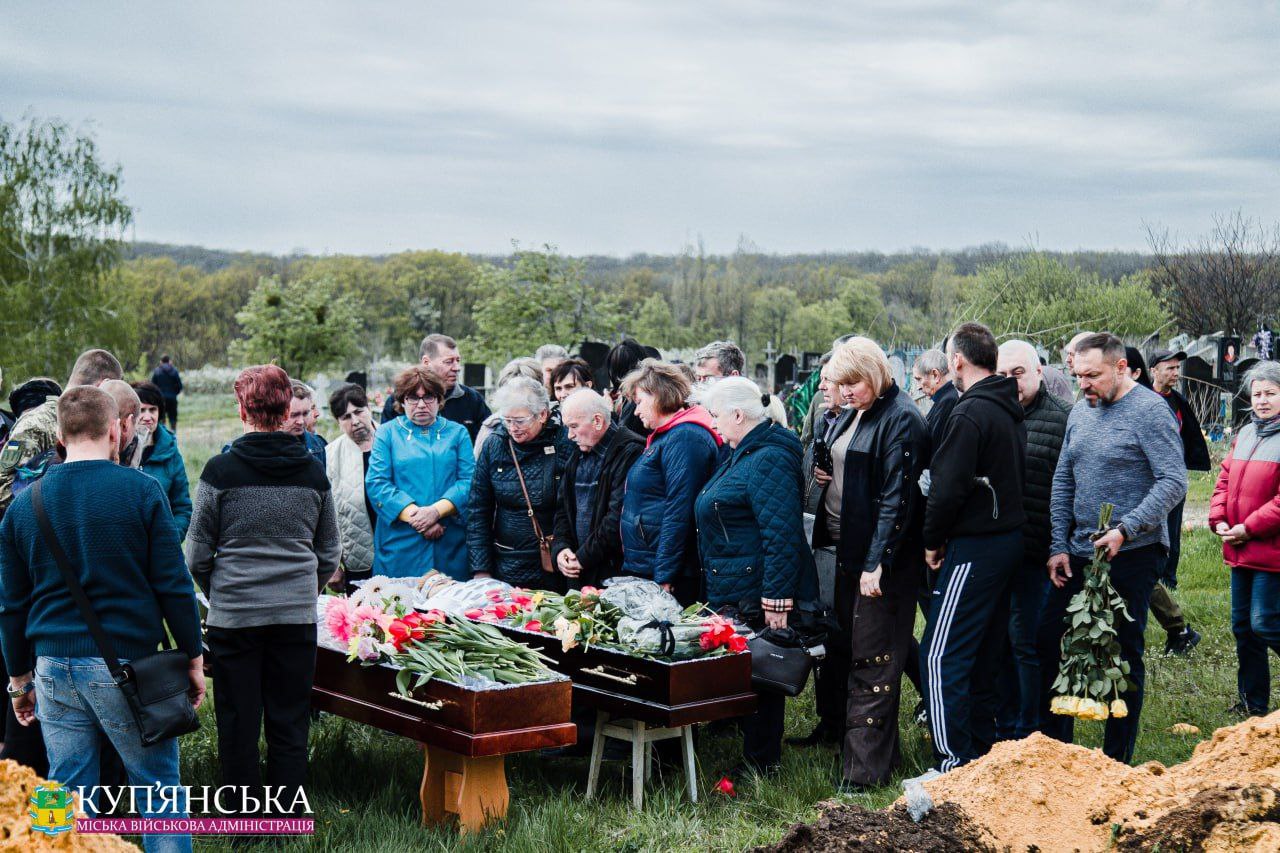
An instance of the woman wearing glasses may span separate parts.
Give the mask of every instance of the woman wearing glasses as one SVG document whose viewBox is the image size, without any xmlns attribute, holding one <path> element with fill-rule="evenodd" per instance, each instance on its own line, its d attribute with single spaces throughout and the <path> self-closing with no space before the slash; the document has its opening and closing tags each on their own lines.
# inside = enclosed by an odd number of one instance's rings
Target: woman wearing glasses
<svg viewBox="0 0 1280 853">
<path fill-rule="evenodd" d="M 403 414 L 381 425 L 375 434 L 366 482 L 366 493 L 376 512 L 373 574 L 394 577 L 420 576 L 433 568 L 459 580 L 468 579 L 465 524 L 468 497 L 475 463 L 467 429 L 438 415 L 445 394 L 441 382 L 423 365 L 414 365 L 397 376 L 394 385 L 396 408 Z"/>
<path fill-rule="evenodd" d="M 542 382 L 521 376 L 511 379 L 494 394 L 494 408 L 501 420 L 482 446 L 471 486 L 467 523 L 467 542 L 471 576 L 494 577 L 519 587 L 556 590 L 563 579 L 551 558 L 555 515 L 564 468 L 575 447 L 560 424 L 549 420 L 549 398 Z"/>
</svg>

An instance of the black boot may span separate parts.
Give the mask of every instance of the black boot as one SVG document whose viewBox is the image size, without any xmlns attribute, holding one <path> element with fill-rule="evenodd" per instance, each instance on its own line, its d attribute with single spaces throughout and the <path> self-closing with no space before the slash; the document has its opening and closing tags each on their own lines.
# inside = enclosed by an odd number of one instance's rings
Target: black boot
<svg viewBox="0 0 1280 853">
<path fill-rule="evenodd" d="M 807 736 L 786 738 L 785 743 L 792 746 L 809 747 L 823 745 L 835 745 L 840 743 L 841 736 L 822 723 L 819 723 Z"/>
</svg>

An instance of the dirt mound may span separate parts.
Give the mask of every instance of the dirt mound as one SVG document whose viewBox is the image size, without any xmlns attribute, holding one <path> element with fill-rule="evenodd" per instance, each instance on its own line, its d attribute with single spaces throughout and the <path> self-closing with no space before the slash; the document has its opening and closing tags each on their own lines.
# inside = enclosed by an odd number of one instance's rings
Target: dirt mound
<svg viewBox="0 0 1280 853">
<path fill-rule="evenodd" d="M 1200 791 L 1189 802 L 1159 817 L 1149 828 L 1140 831 L 1122 830 L 1118 834 L 1116 848 L 1121 851 L 1199 851 L 1203 850 L 1270 851 L 1280 849 L 1280 791 L 1272 786 L 1212 788 Z"/>
<path fill-rule="evenodd" d="M 813 824 L 795 824 L 777 845 L 756 847 L 751 853 L 821 853 L 828 851 L 861 851 L 865 853 L 969 853 L 973 851 L 994 851 L 976 826 L 954 805 L 944 803 L 916 824 L 901 805 L 882 811 L 871 811 L 860 806 L 827 803 L 820 818 Z"/>
<path fill-rule="evenodd" d="M 1280 833 L 1280 810 L 1274 806 L 1274 792 L 1280 788 L 1280 712 L 1221 729 L 1196 747 L 1189 761 L 1167 768 L 1155 761 L 1135 768 L 1114 762 L 1100 752 L 1034 735 L 1022 741 L 999 743 L 987 756 L 923 785 L 936 803 L 952 803 L 983 828 L 995 846 L 1016 851 L 1036 849 L 1044 853 L 1108 850 L 1115 839 L 1132 845 L 1130 849 L 1192 850 L 1231 849 L 1277 850 L 1274 840 Z"/>
<path fill-rule="evenodd" d="M 33 831 L 28 813 L 30 806 L 29 800 L 36 787 L 48 783 L 31 770 L 10 760 L 0 760 L 0 850 L 4 853 L 45 853 L 49 851 L 85 851 L 89 853 L 116 853 L 123 850 L 137 853 L 138 848 L 115 835 L 79 835 L 73 830 L 55 836 Z"/>
</svg>

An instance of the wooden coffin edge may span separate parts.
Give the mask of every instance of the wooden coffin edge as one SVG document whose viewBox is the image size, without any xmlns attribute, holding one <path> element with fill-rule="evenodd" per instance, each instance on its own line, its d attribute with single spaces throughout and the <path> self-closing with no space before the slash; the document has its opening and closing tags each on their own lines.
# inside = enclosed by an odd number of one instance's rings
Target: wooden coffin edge
<svg viewBox="0 0 1280 853">
<path fill-rule="evenodd" d="M 481 733 L 470 733 L 424 720 L 419 717 L 331 691 L 315 685 L 312 690 L 312 707 L 423 743 L 469 757 L 494 756 L 576 744 L 577 740 L 577 726 L 569 722 L 518 729 Z"/>
<path fill-rule="evenodd" d="M 646 701 L 630 696 L 574 682 L 573 688 L 574 703 L 599 710 L 607 711 L 614 716 L 640 720 L 650 725 L 666 727 L 682 726 L 744 716 L 755 711 L 758 703 L 758 697 L 755 691 L 680 705 L 665 705 Z"/>
</svg>

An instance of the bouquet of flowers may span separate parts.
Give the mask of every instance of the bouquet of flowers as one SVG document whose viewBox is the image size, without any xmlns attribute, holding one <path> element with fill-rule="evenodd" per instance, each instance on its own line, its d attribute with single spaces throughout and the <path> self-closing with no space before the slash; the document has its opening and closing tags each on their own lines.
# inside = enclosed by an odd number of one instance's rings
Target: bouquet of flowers
<svg viewBox="0 0 1280 853">
<path fill-rule="evenodd" d="M 1052 687 L 1055 694 L 1050 706 L 1053 713 L 1091 720 L 1125 717 L 1129 710 L 1119 695 L 1129 688 L 1130 665 L 1120 657 L 1120 646 L 1115 626 L 1117 617 L 1132 621 L 1123 600 L 1111 584 L 1105 549 L 1097 547 L 1090 565 L 1085 568 L 1083 589 L 1073 596 L 1067 607 L 1068 628 L 1061 642 L 1062 658 L 1058 675 Z M 1109 528 L 1114 504 L 1104 504 L 1101 509 L 1098 530 L 1103 531 Z"/>
<path fill-rule="evenodd" d="M 486 604 L 463 612 L 466 617 L 480 622 L 499 623 L 555 635 L 561 642 L 562 650 L 603 646 L 640 656 L 687 658 L 739 652 L 746 649 L 746 640 L 729 620 L 708 613 L 702 604 L 682 609 L 672 596 L 650 580 L 630 579 L 610 582 L 604 590 L 588 586 L 564 594 L 488 589 Z"/>
<path fill-rule="evenodd" d="M 371 591 L 367 585 L 351 598 L 331 597 L 324 603 L 324 630 L 337 642 L 346 645 L 349 660 L 370 665 L 386 661 L 402 669 L 397 676 L 397 687 L 403 696 L 437 677 L 461 684 L 516 684 L 556 677 L 545 667 L 548 660 L 542 654 L 501 634 L 498 630 L 437 611 L 415 612 L 410 605 L 417 588 L 374 587 Z"/>
</svg>

